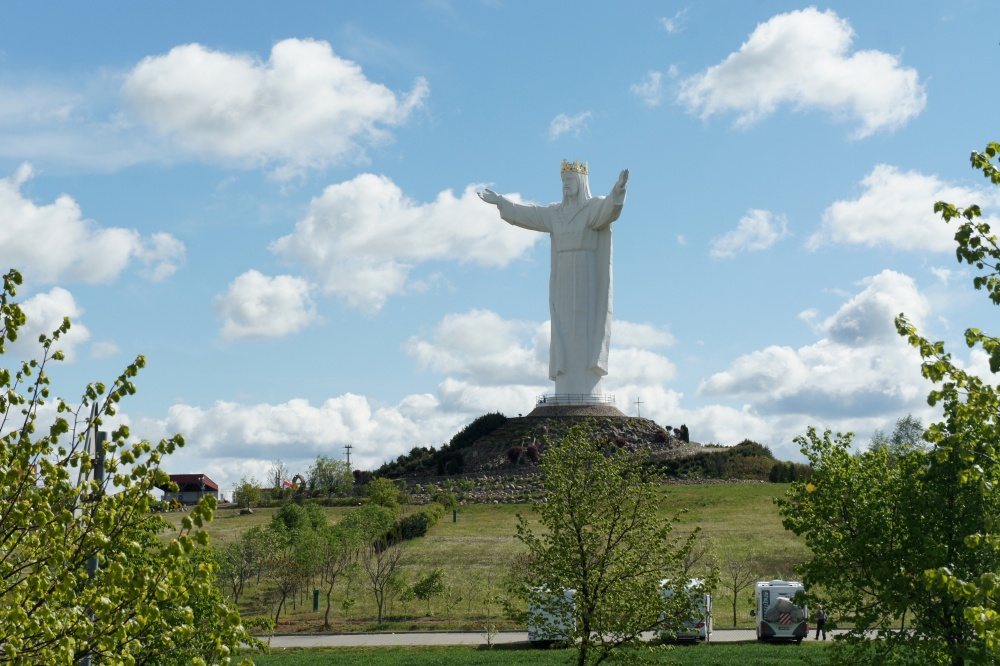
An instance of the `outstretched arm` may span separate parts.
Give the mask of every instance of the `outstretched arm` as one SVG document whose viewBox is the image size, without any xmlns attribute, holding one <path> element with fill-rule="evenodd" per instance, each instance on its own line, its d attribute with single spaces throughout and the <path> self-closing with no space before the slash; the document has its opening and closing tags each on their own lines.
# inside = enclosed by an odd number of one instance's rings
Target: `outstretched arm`
<svg viewBox="0 0 1000 666">
<path fill-rule="evenodd" d="M 486 187 L 485 191 L 477 193 L 480 199 L 489 204 L 495 205 L 499 206 L 500 202 L 500 196 L 495 192 L 487 188 Z"/>
<path fill-rule="evenodd" d="M 623 201 L 626 193 L 627 182 L 629 177 L 629 170 L 624 168 L 620 173 L 618 180 L 614 186 L 611 193 L 612 198 L 614 198 L 616 202 Z"/>
</svg>

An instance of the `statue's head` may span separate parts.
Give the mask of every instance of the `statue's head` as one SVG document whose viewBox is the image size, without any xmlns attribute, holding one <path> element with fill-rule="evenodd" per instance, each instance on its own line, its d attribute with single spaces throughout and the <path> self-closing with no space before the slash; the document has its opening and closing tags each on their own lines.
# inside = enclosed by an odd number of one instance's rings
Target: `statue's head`
<svg viewBox="0 0 1000 666">
<path fill-rule="evenodd" d="M 561 168 L 561 178 L 563 185 L 563 197 L 564 201 L 569 199 L 576 198 L 585 200 L 591 198 L 591 194 L 589 189 L 588 170 L 588 165 L 577 161 L 571 162 L 563 160 Z"/>
</svg>

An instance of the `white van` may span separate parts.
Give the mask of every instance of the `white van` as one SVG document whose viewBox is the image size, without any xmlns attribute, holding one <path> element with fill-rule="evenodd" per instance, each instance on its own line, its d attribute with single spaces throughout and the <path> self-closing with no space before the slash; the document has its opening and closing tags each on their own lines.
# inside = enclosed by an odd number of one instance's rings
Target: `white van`
<svg viewBox="0 0 1000 666">
<path fill-rule="evenodd" d="M 546 608 L 539 607 L 533 603 L 529 603 L 528 614 L 528 640 L 535 645 L 546 645 L 556 641 L 567 641 L 572 640 L 575 627 L 574 605 L 575 595 L 575 590 L 569 589 L 562 592 L 562 600 L 556 613 L 552 613 Z M 541 596 L 545 596 L 547 602 L 558 602 L 558 593 L 551 593 L 537 587 L 534 591 Z M 546 602 L 546 606 L 555 605 Z"/>
<path fill-rule="evenodd" d="M 684 585 L 691 602 L 691 616 L 685 619 L 678 626 L 666 619 L 660 631 L 660 638 L 664 640 L 675 640 L 684 641 L 693 640 L 710 641 L 712 632 L 712 598 L 710 593 L 703 589 L 704 579 L 691 579 Z M 661 595 L 666 599 L 672 598 L 674 590 L 669 587 L 670 579 L 663 579 L 661 583 Z"/>
<path fill-rule="evenodd" d="M 801 642 L 808 634 L 808 606 L 798 606 L 795 601 L 796 594 L 805 591 L 803 584 L 796 581 L 773 580 L 756 583 L 755 592 L 756 609 L 751 613 L 755 619 L 757 641 L 782 640 Z"/>
</svg>

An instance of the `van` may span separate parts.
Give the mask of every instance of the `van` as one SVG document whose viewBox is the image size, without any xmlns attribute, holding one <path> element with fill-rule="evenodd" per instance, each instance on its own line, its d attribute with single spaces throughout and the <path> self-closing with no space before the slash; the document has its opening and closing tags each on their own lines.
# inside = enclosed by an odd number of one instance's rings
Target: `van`
<svg viewBox="0 0 1000 666">
<path fill-rule="evenodd" d="M 755 609 L 751 614 L 755 619 L 757 641 L 781 640 L 801 642 L 808 634 L 808 607 L 804 605 L 800 606 L 796 604 L 796 595 L 806 592 L 802 583 L 795 581 L 773 580 L 755 583 Z"/>
<path fill-rule="evenodd" d="M 684 587 L 690 599 L 691 615 L 679 623 L 665 619 L 659 633 L 662 640 L 692 641 L 710 641 L 712 630 L 712 595 L 704 589 L 704 579 L 690 579 Z M 669 585 L 670 579 L 665 579 L 661 581 L 661 594 L 665 600 L 673 597 L 674 591 Z"/>
<path fill-rule="evenodd" d="M 546 646 L 556 641 L 571 641 L 575 632 L 575 615 L 574 610 L 575 590 L 570 589 L 562 591 L 562 600 L 559 599 L 558 593 L 552 593 L 540 588 L 535 588 L 528 609 L 528 639 L 531 644 L 537 646 Z M 544 601 L 544 607 L 535 603 L 536 599 Z"/>
</svg>

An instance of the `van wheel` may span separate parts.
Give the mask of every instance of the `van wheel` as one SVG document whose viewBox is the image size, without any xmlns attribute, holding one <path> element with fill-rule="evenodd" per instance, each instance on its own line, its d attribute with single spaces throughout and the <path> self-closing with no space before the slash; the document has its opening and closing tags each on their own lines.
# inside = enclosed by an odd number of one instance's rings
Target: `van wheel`
<svg viewBox="0 0 1000 666">
<path fill-rule="evenodd" d="M 803 640 L 803 637 L 798 637 L 796 641 L 797 644 L 801 644 Z"/>
</svg>

